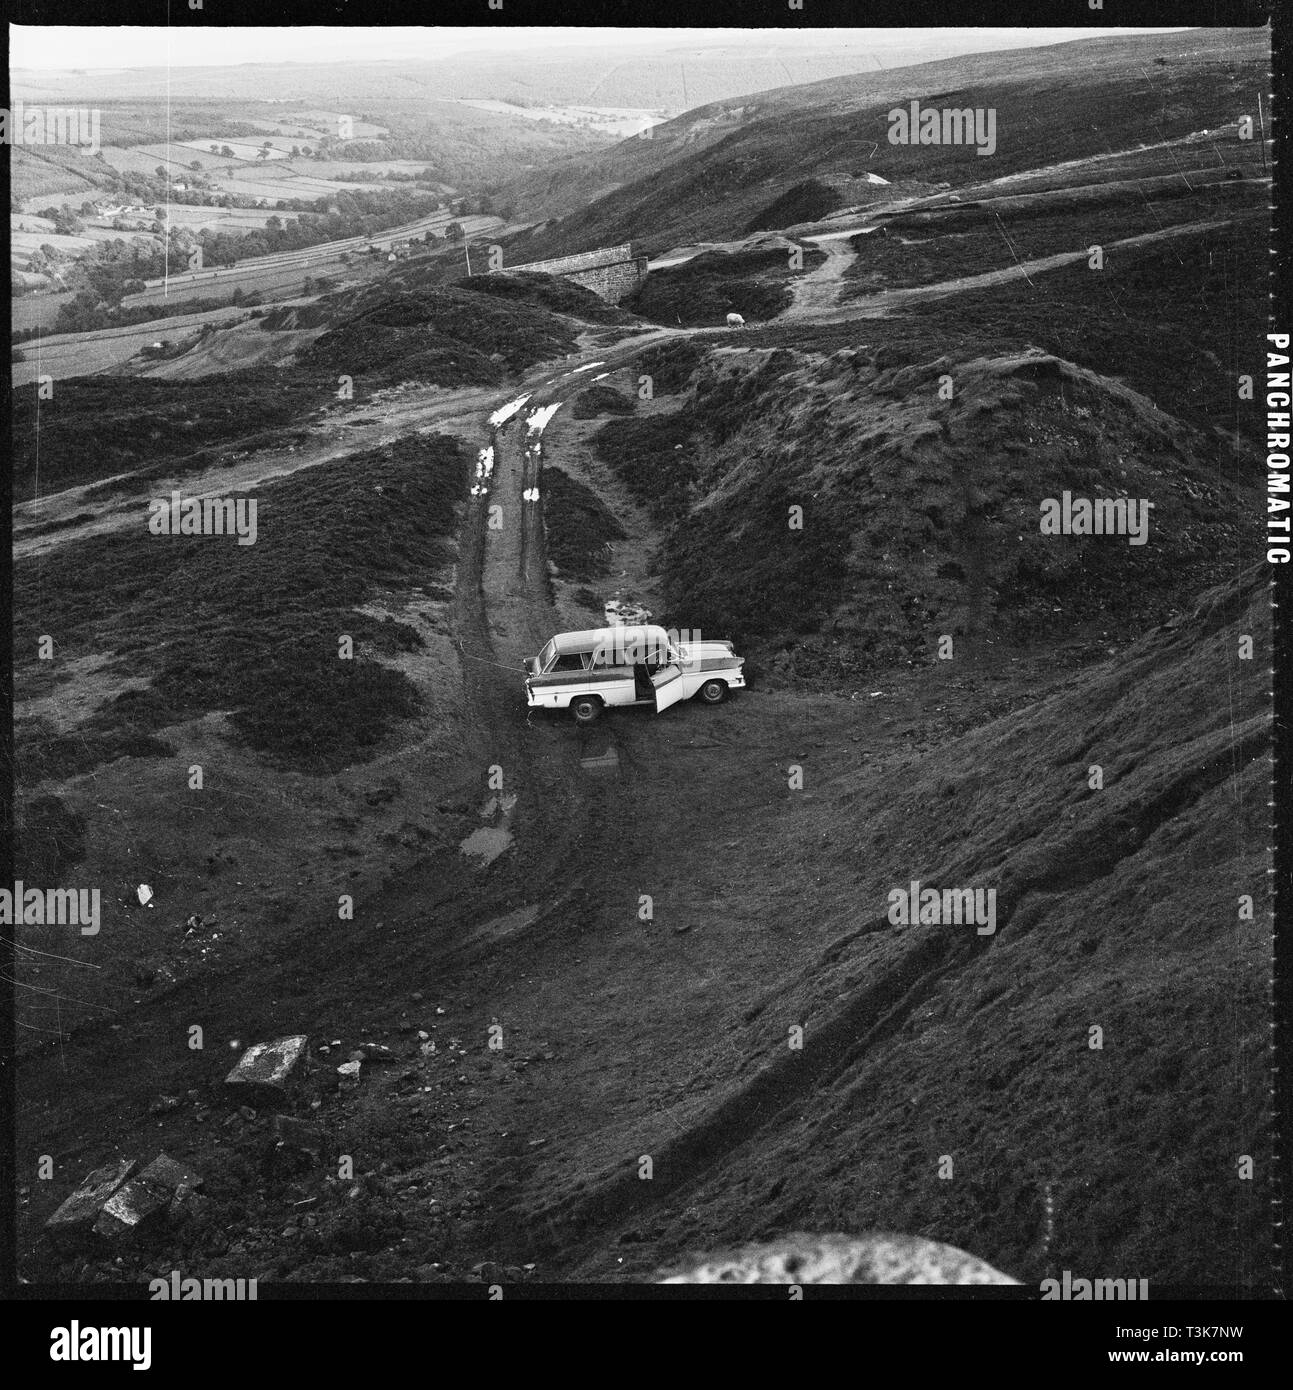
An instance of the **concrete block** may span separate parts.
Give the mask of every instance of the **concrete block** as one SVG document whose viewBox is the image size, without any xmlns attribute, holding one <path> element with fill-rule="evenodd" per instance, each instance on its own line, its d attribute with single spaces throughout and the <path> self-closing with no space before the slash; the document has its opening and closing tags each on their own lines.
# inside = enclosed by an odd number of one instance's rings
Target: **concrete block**
<svg viewBox="0 0 1293 1390">
<path fill-rule="evenodd" d="M 226 1078 L 226 1084 L 236 1096 L 239 1104 L 249 1098 L 280 1099 L 300 1074 L 306 1054 L 307 1035 L 292 1035 L 267 1043 L 256 1044 L 247 1050 Z"/>
<path fill-rule="evenodd" d="M 104 1205 L 93 1227 L 95 1234 L 114 1242 L 129 1239 L 163 1222 L 171 1212 L 175 1203 L 201 1187 L 204 1181 L 199 1174 L 161 1153 L 153 1162 L 119 1188 Z"/>
<path fill-rule="evenodd" d="M 45 1224 L 45 1229 L 56 1245 L 66 1248 L 82 1243 L 89 1235 L 104 1205 L 131 1176 L 138 1166 L 134 1159 L 123 1159 L 91 1172 L 82 1183 L 60 1206 Z"/>
</svg>

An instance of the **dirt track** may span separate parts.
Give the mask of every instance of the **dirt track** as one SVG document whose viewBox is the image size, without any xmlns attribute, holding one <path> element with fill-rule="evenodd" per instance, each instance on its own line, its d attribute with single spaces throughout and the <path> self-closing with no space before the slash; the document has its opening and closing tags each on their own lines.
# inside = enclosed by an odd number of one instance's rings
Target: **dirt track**
<svg viewBox="0 0 1293 1390">
<path fill-rule="evenodd" d="M 794 300 L 786 316 L 810 318 L 820 311 L 833 308 L 837 302 L 841 279 L 857 257 L 848 239 L 833 238 L 816 243 L 828 258 L 816 269 L 794 281 Z"/>
</svg>

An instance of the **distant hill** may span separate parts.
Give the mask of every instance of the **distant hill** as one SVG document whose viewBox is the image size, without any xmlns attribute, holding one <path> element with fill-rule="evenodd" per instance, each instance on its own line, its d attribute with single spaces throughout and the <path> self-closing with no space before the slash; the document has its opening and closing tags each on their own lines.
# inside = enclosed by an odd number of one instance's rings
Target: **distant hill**
<svg viewBox="0 0 1293 1390">
<path fill-rule="evenodd" d="M 927 191 L 938 182 L 958 186 L 1070 159 L 1151 144 L 1232 123 L 1269 88 L 1269 33 L 1264 29 L 1231 29 L 1084 40 L 1046 47 L 966 56 L 899 69 L 837 78 L 701 107 L 601 152 L 561 161 L 504 185 L 495 193 L 534 220 L 549 219 L 525 248 L 527 255 L 563 254 L 634 238 L 652 253 L 685 242 L 738 236 L 753 224 L 766 225 L 765 210 L 806 180 L 847 188 L 850 203 Z M 887 111 L 914 100 L 943 107 L 996 110 L 996 152 L 986 159 L 967 146 L 890 145 Z M 885 178 L 889 188 L 857 186 L 867 173 Z"/>
<path fill-rule="evenodd" d="M 437 55 L 434 36 L 428 36 L 426 55 L 407 61 L 336 63 L 252 63 L 206 67 L 140 68 L 100 72 L 12 70 L 13 95 L 26 101 L 98 97 L 108 100 L 171 99 L 367 100 L 379 96 L 392 100 L 439 98 L 490 98 L 524 105 L 561 104 L 647 109 L 671 114 L 788 84 L 809 83 L 844 74 L 877 71 L 1002 46 L 1001 30 L 934 30 L 914 43 L 909 32 L 874 31 L 861 38 L 795 36 L 770 43 L 758 37 L 720 43 L 609 44 L 596 48 L 574 47 L 519 51 L 491 49 Z"/>
</svg>

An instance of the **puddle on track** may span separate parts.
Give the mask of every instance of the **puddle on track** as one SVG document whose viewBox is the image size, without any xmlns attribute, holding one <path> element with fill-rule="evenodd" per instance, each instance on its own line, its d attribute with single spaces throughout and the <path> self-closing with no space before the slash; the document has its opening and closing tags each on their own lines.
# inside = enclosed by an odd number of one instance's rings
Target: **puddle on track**
<svg viewBox="0 0 1293 1390">
<path fill-rule="evenodd" d="M 500 794 L 489 796 L 481 808 L 480 815 L 483 820 L 498 822 L 477 828 L 460 843 L 460 852 L 470 856 L 479 856 L 483 867 L 493 862 L 513 844 L 514 838 L 510 829 L 510 821 L 517 802 L 516 794 Z"/>
<path fill-rule="evenodd" d="M 620 761 L 616 745 L 612 742 L 601 745 L 589 743 L 580 759 L 581 769 L 591 773 L 605 775 L 618 776 L 620 771 Z"/>
</svg>

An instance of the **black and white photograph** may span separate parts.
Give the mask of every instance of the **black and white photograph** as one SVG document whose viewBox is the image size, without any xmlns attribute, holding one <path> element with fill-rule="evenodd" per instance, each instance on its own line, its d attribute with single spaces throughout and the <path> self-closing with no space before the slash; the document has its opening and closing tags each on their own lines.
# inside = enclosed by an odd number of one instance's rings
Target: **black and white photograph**
<svg viewBox="0 0 1293 1390">
<path fill-rule="evenodd" d="M 113 1300 L 112 1314 L 60 1312 L 43 1363 L 117 1360 L 168 1373 L 140 1329 L 164 1302 L 585 1299 L 929 1300 L 972 1300 L 1109 1303 L 1085 1364 L 1243 1361 L 1242 1309 L 1154 1320 L 1154 1300 L 1283 1298 L 1277 1027 L 1276 622 L 1289 560 L 1292 323 L 1278 320 L 1275 194 L 1283 102 L 1272 71 L 1282 20 L 1259 6 L 1154 12 L 1052 5 L 990 28 L 969 11 L 920 28 L 813 22 L 812 2 L 757 9 L 731 28 L 630 6 L 538 13 L 484 0 L 461 26 L 426 12 L 213 13 L 213 3 L 72 23 L 51 7 L 12 16 L 5 132 L 10 205 L 12 684 L 3 920 L 13 1158 L 11 1294 Z M 1017 1319 L 1066 1332 L 1063 1312 Z"/>
</svg>

